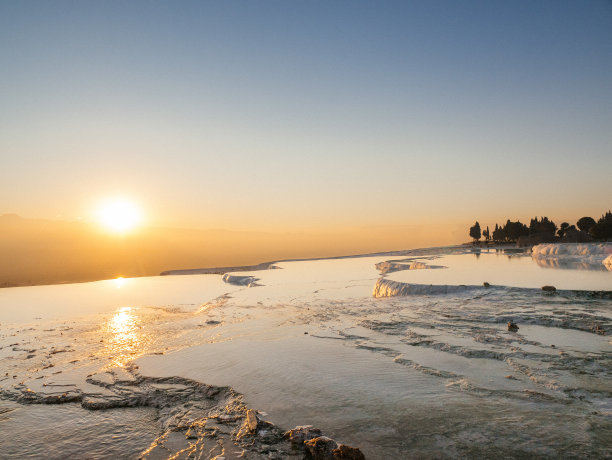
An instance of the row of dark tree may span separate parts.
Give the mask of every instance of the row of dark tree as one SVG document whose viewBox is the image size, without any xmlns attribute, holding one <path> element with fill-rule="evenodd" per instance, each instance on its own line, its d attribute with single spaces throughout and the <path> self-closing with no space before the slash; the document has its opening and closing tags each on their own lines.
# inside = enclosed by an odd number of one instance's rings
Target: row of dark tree
<svg viewBox="0 0 612 460">
<path fill-rule="evenodd" d="M 491 233 L 488 226 L 483 231 L 478 221 L 469 229 L 469 233 L 470 237 L 477 241 L 484 237 L 485 241 L 504 242 L 515 242 L 521 237 L 531 237 L 537 235 L 552 238 L 556 236 L 560 238 L 569 240 L 573 238 L 583 240 L 587 239 L 604 240 L 612 239 L 612 212 L 608 211 L 597 221 L 590 217 L 583 217 L 578 220 L 575 225 L 571 225 L 567 222 L 561 223 L 559 227 L 551 220 L 546 217 L 536 218 L 532 218 L 528 227 L 519 221 L 513 222 L 508 219 L 506 223 L 502 226 L 495 224 L 495 229 Z"/>
</svg>

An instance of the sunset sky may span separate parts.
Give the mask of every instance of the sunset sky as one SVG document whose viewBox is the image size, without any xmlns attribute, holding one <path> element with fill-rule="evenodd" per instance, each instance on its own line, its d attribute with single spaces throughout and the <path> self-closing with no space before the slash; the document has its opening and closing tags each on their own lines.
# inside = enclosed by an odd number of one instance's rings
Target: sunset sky
<svg viewBox="0 0 612 460">
<path fill-rule="evenodd" d="M 598 217 L 610 207 L 612 162 L 612 2 L 606 1 L 400 1 L 396 2 L 326 1 L 119 2 L 1 1 L 0 6 L 0 212 L 47 219 L 92 219 L 99 202 L 113 196 L 127 197 L 141 206 L 147 223 L 173 227 L 273 231 L 305 231 L 351 227 L 428 225 L 441 222 L 457 225 L 478 219 L 487 223 L 541 215 L 572 222 L 583 215 Z"/>
</svg>

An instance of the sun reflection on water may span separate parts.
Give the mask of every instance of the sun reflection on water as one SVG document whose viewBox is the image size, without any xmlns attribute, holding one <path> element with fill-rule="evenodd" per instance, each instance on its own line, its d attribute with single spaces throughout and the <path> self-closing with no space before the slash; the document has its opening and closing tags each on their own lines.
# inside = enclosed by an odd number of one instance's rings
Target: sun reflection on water
<svg viewBox="0 0 612 460">
<path fill-rule="evenodd" d="M 106 343 L 106 353 L 111 357 L 112 365 L 123 367 L 138 355 L 143 353 L 146 338 L 142 332 L 138 317 L 134 313 L 132 307 L 122 307 L 116 312 L 108 322 L 105 329 L 110 335 Z"/>
<path fill-rule="evenodd" d="M 126 284 L 126 280 L 125 278 L 120 276 L 111 281 L 113 281 L 116 288 L 120 288 L 124 286 Z"/>
</svg>

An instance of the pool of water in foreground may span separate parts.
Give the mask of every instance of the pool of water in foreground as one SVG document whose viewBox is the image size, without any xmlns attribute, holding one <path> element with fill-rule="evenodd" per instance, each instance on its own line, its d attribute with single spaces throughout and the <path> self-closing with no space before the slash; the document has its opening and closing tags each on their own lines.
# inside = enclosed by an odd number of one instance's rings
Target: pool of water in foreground
<svg viewBox="0 0 612 460">
<path fill-rule="evenodd" d="M 50 458 L 136 456 L 167 429 L 164 411 L 151 406 L 90 411 L 74 402 L 54 405 L 22 404 L 15 400 L 24 395 L 79 395 L 104 402 L 117 400 L 121 379 L 136 376 L 165 377 L 177 376 L 216 386 L 230 386 L 244 395 L 245 403 L 261 411 L 261 417 L 287 429 L 299 424 L 313 424 L 335 439 L 361 448 L 368 459 L 405 458 L 510 457 L 609 457 L 612 453 L 612 299 L 568 290 L 581 288 L 565 283 L 567 270 L 540 267 L 529 257 L 504 254 L 466 254 L 464 249 L 446 249 L 395 256 L 278 263 L 280 269 L 254 272 L 260 286 L 248 288 L 225 283 L 216 275 L 158 277 L 69 285 L 2 289 L 0 295 L 0 443 L 9 458 L 38 457 L 44 450 Z M 407 258 L 450 268 L 396 271 L 385 276 L 404 282 L 482 285 L 483 281 L 506 287 L 444 295 L 424 295 L 373 299 L 372 287 L 380 275 L 374 264 Z M 531 288 L 554 284 L 561 290 L 552 296 Z M 580 270 L 595 276 L 584 278 L 610 280 L 611 272 Z M 600 281 L 579 281 L 585 290 L 601 290 Z M 175 387 L 156 384 L 155 392 L 178 391 Z M 508 320 L 519 324 L 518 332 L 507 331 Z M 180 416 L 181 404 L 173 408 Z"/>
</svg>

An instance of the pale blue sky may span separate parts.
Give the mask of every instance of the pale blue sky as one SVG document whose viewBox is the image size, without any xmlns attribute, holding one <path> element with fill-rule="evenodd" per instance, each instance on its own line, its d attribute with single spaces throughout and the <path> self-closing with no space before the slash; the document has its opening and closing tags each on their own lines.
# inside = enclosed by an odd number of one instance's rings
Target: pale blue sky
<svg viewBox="0 0 612 460">
<path fill-rule="evenodd" d="M 612 164 L 612 1 L 477 1 L 363 2 L 356 1 L 158 2 L 38 2 L 0 1 L 0 212 L 14 212 L 28 217 L 85 217 L 96 200 L 111 194 L 125 194 L 142 203 L 153 221 L 171 225 L 257 229 L 386 224 L 409 225 L 448 219 L 456 222 L 478 218 L 484 222 L 546 213 L 557 220 L 599 215 L 612 205 L 610 187 Z"/>
</svg>

